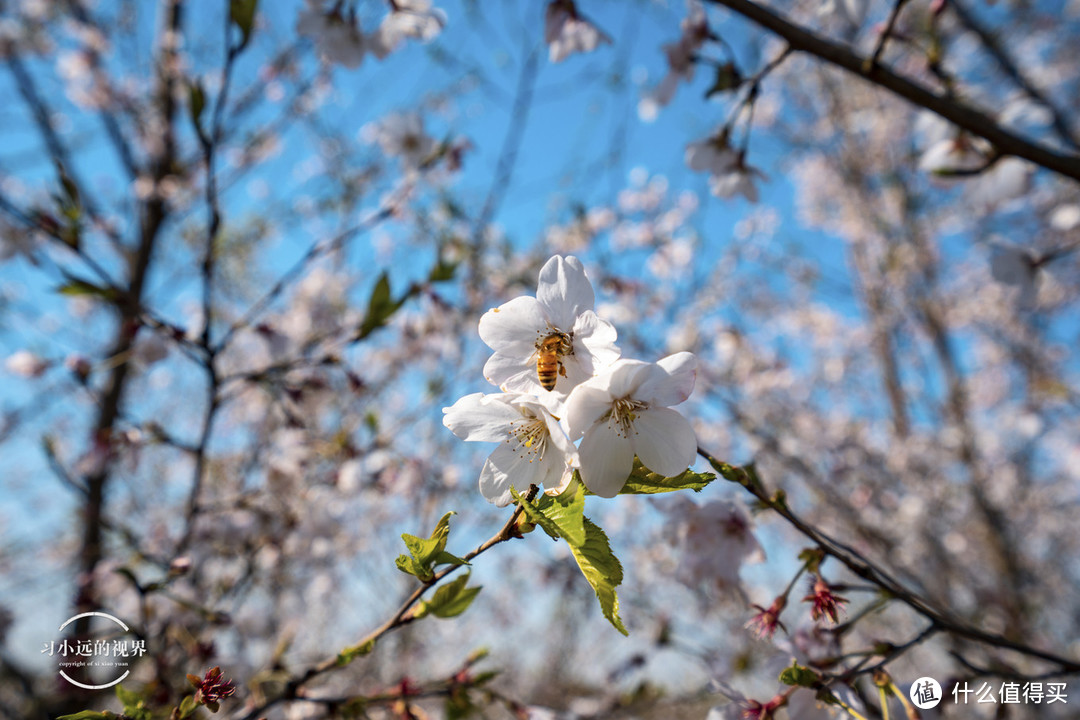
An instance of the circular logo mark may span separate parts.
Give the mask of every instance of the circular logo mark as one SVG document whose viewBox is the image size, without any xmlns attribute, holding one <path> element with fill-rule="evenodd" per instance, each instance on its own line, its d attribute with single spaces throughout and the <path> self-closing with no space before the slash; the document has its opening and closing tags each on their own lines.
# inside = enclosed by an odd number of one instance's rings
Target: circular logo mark
<svg viewBox="0 0 1080 720">
<path fill-rule="evenodd" d="M 937 681 L 930 677 L 921 677 L 913 683 L 909 691 L 909 696 L 913 704 L 922 709 L 928 709 L 936 707 L 940 702 L 942 698 L 942 692 L 941 687 Z"/>
<path fill-rule="evenodd" d="M 43 643 L 41 653 L 53 657 L 57 657 L 60 676 L 70 684 L 84 689 L 95 690 L 109 688 L 123 681 L 129 674 L 130 660 L 142 656 L 145 652 L 145 640 L 131 640 L 126 637 L 130 632 L 129 627 L 116 617 L 102 612 L 88 612 L 71 617 L 59 627 L 60 634 L 70 624 L 82 618 L 103 618 L 106 622 L 98 621 L 94 635 L 95 639 L 65 639 Z M 100 681 L 109 678 L 105 683 Z M 73 674 L 82 679 L 76 679 Z"/>
</svg>

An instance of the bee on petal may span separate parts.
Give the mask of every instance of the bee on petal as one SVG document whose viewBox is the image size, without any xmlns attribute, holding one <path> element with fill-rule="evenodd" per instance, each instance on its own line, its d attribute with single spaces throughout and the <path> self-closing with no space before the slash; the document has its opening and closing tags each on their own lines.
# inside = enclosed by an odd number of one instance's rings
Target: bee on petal
<svg viewBox="0 0 1080 720">
<path fill-rule="evenodd" d="M 566 378 L 567 374 L 561 358 L 574 353 L 571 338 L 565 333 L 556 331 L 549 334 L 536 342 L 537 356 L 536 368 L 538 380 L 543 388 L 548 391 L 552 391 L 555 387 L 558 374 Z"/>
</svg>

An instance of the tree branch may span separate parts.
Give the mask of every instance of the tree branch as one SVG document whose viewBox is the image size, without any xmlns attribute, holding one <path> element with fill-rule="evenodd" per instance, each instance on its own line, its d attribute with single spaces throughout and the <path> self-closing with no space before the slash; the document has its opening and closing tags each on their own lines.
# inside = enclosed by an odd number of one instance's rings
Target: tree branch
<svg viewBox="0 0 1080 720">
<path fill-rule="evenodd" d="M 832 538 L 805 522 L 790 509 L 782 490 L 771 496 L 755 475 L 745 469 L 724 463 L 699 447 L 698 454 L 709 462 L 725 479 L 742 486 L 766 506 L 776 512 L 797 530 L 817 545 L 822 551 L 838 560 L 856 575 L 874 584 L 924 617 L 942 630 L 976 642 L 1011 651 L 1057 665 L 1066 673 L 1080 673 L 1080 661 L 1068 658 L 1011 640 L 999 634 L 982 630 L 947 614 L 908 590 L 883 570 L 877 567 L 854 549 Z"/>
<path fill-rule="evenodd" d="M 987 51 L 999 65 L 1004 73 L 1011 79 L 1031 98 L 1049 110 L 1051 114 L 1052 124 L 1059 137 L 1074 148 L 1080 148 L 1080 143 L 1068 123 L 1064 112 L 1044 93 L 1040 90 L 1027 78 L 992 32 L 983 27 L 976 17 L 958 0 L 949 0 L 948 4 L 963 25 L 975 33 Z"/>
<path fill-rule="evenodd" d="M 1019 157 L 1080 182 L 1080 156 L 1062 154 L 1041 144 L 1024 138 L 998 124 L 982 112 L 958 100 L 936 92 L 889 69 L 872 63 L 845 47 L 790 22 L 783 17 L 749 0 L 708 0 L 715 4 L 722 5 L 749 19 L 786 40 L 794 50 L 810 54 L 879 86 L 885 88 L 915 104 L 933 112 L 963 129 L 990 142 L 1003 154 Z"/>
</svg>

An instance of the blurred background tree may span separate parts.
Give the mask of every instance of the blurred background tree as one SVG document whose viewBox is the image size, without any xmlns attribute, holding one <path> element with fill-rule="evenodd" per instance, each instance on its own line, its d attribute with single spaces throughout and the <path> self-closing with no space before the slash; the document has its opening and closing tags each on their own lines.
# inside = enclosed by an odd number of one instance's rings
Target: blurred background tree
<svg viewBox="0 0 1080 720">
<path fill-rule="evenodd" d="M 1080 3 L 975 0 L 802 0 L 790 3 L 453 0 L 282 2 L 11 0 L 0 5 L 0 357 L 5 358 L 0 393 L 0 717 L 43 717 L 122 704 L 107 691 L 82 692 L 57 677 L 56 659 L 40 652 L 68 617 L 97 609 L 123 619 L 148 648 L 122 686 L 163 717 L 200 679 L 204 699 L 219 691 L 205 673 L 219 664 L 236 684 L 218 712 L 232 717 L 433 716 L 705 717 L 839 717 L 850 711 L 814 700 L 824 686 L 864 717 L 884 716 L 873 669 L 886 669 L 901 691 L 924 674 L 943 683 L 942 717 L 1069 717 L 1067 702 L 954 706 L 954 685 L 1069 682 L 1080 669 L 1078 332 L 1080 201 Z M 406 624 L 344 669 L 324 665 L 393 615 L 417 583 L 394 567 L 403 531 L 426 537 L 444 511 L 455 510 L 448 550 L 461 556 L 500 529 L 510 514 L 483 501 L 474 485 L 485 455 L 442 427 L 442 409 L 464 394 L 488 390 L 476 322 L 486 309 L 535 290 L 538 268 L 555 253 L 581 257 L 597 291 L 597 312 L 616 326 L 624 355 L 651 360 L 685 349 L 699 356 L 697 390 L 685 407 L 703 452 L 731 463 L 754 463 L 759 486 L 737 467 L 700 493 L 587 501 L 626 570 L 620 594 L 629 639 L 607 625 L 567 548 L 535 533 L 484 554 L 471 573 L 483 590 L 462 617 Z M 814 689 L 783 686 L 776 677 L 793 659 L 813 672 Z M 836 619 L 819 609 L 828 592 L 843 596 Z"/>
</svg>

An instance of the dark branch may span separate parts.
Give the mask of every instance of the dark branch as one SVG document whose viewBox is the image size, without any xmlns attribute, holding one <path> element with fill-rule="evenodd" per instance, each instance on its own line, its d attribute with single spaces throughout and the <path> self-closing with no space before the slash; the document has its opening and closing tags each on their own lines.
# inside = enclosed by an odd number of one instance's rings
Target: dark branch
<svg viewBox="0 0 1080 720">
<path fill-rule="evenodd" d="M 1022 158 L 1060 174 L 1080 181 L 1080 156 L 1060 154 L 1042 144 L 1024 138 L 1004 128 L 982 112 L 958 100 L 936 92 L 887 68 L 869 63 L 868 60 L 845 47 L 792 23 L 774 12 L 748 0 L 709 0 L 733 10 L 786 40 L 794 50 L 808 53 L 861 77 L 943 117 L 963 129 L 992 143 L 1000 153 Z"/>
</svg>

